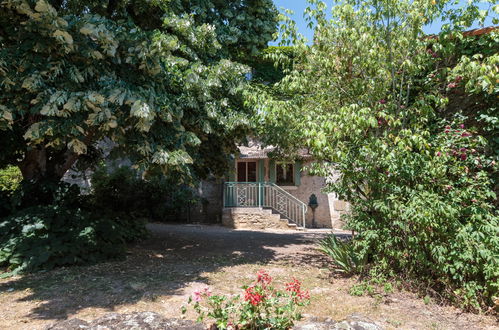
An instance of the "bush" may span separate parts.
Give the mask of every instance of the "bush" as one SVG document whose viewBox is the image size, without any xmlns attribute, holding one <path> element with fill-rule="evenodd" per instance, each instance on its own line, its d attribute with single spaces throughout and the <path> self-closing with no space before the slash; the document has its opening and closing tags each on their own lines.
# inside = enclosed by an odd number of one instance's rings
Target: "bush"
<svg viewBox="0 0 499 330">
<path fill-rule="evenodd" d="M 22 176 L 20 171 L 18 167 L 13 166 L 9 166 L 3 169 L 0 169 L 0 191 L 4 191 L 11 192 L 15 191 L 16 189 L 19 185 L 22 179 Z"/>
<path fill-rule="evenodd" d="M 308 304 L 310 300 L 309 292 L 301 290 L 301 283 L 295 279 L 285 285 L 285 290 L 278 290 L 272 284 L 272 278 L 265 271 L 258 271 L 256 280 L 252 285 L 243 287 L 245 295 L 243 299 L 238 295 L 229 297 L 212 295 L 209 288 L 194 292 L 194 296 L 189 298 L 188 304 L 193 304 L 193 308 L 198 314 L 198 322 L 202 322 L 206 317 L 215 321 L 215 329 L 290 329 L 296 320 L 301 320 L 300 308 Z M 186 308 L 182 307 L 182 312 L 186 313 Z"/>
<path fill-rule="evenodd" d="M 457 304 L 467 308 L 478 309 L 484 306 L 493 306 L 493 299 L 499 295 L 499 219 L 494 203 L 496 198 L 488 171 L 497 171 L 495 163 L 484 155 L 484 140 L 461 124 L 444 124 L 434 135 L 430 143 L 433 147 L 420 152 L 409 151 L 389 151 L 393 154 L 404 153 L 397 156 L 399 160 L 377 158 L 378 165 L 383 171 L 367 173 L 365 178 L 371 182 L 369 199 L 357 199 L 353 205 L 349 226 L 358 233 L 355 240 L 357 250 L 367 255 L 373 263 L 385 268 L 386 273 L 391 271 L 425 284 Z"/>
<path fill-rule="evenodd" d="M 6 191 L 0 191 L 0 219 L 4 217 L 9 215 L 11 211 L 11 205 L 10 192 Z"/>
<path fill-rule="evenodd" d="M 0 266 L 7 267 L 10 272 L 2 276 L 6 276 L 24 272 L 45 269 L 50 269 L 57 266 L 87 264 L 119 257 L 124 255 L 126 244 L 137 240 L 144 236 L 146 232 L 144 223 L 123 215 L 117 216 L 109 212 L 103 212 L 95 207 L 84 197 L 80 195 L 78 187 L 62 183 L 41 187 L 28 184 L 22 184 L 12 197 L 13 203 L 16 207 L 12 214 L 0 219 Z M 41 189 L 44 194 L 44 198 L 38 199 L 31 205 L 27 206 L 26 198 L 32 191 Z M 45 204 L 40 200 L 51 201 Z"/>
<path fill-rule="evenodd" d="M 164 176 L 156 176 L 146 179 L 142 179 L 136 171 L 129 167 L 122 167 L 112 170 L 105 167 L 101 167 L 94 174 L 92 178 L 92 199 L 95 206 L 102 209 L 107 209 L 115 213 L 124 212 L 135 217 L 145 217 L 156 220 L 164 220 L 173 215 L 178 215 L 183 208 L 187 207 L 196 201 L 196 198 L 193 191 L 185 186 L 180 186 L 176 183 L 166 179 Z"/>
<path fill-rule="evenodd" d="M 0 169 L 0 218 L 4 217 L 10 214 L 12 207 L 10 198 L 13 193 L 17 188 L 22 180 L 22 176 L 18 167 L 13 166 L 9 166 L 3 169 Z"/>
</svg>

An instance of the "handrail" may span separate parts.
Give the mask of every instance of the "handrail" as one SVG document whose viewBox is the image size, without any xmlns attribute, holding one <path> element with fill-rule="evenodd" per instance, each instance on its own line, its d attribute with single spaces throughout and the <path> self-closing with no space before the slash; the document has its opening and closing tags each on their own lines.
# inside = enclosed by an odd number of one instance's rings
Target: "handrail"
<svg viewBox="0 0 499 330">
<path fill-rule="evenodd" d="M 243 182 L 227 181 L 226 184 L 254 184 L 252 185 L 258 184 L 262 184 L 271 186 L 279 190 L 285 194 L 290 198 L 301 204 L 303 204 L 304 208 L 308 206 L 302 201 L 297 198 L 282 188 L 274 183 L 270 182 Z"/>
<path fill-rule="evenodd" d="M 306 204 L 282 188 L 273 183 L 267 182 L 229 182 L 224 183 L 223 197 L 224 207 L 269 207 L 285 217 L 290 221 L 305 228 L 306 224 L 305 214 L 308 208 Z"/>
<path fill-rule="evenodd" d="M 274 183 L 267 183 L 269 184 L 275 188 L 288 195 L 289 195 L 288 197 L 295 200 L 297 202 L 301 204 L 305 207 L 307 207 L 307 204 L 306 204 L 302 201 L 297 198 L 282 188 Z"/>
</svg>

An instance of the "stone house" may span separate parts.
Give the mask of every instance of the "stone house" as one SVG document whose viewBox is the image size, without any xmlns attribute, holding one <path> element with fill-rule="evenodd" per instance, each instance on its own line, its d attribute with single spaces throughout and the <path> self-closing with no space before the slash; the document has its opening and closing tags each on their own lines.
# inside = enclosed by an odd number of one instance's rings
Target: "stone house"
<svg viewBox="0 0 499 330">
<path fill-rule="evenodd" d="M 343 223 L 340 218 L 342 214 L 348 211 L 348 204 L 340 200 L 332 193 L 323 193 L 322 190 L 326 182 L 326 178 L 310 175 L 306 167 L 314 161 L 306 151 L 300 152 L 299 158 L 294 161 L 282 161 L 271 157 L 274 147 L 263 147 L 257 142 L 251 140 L 247 146 L 239 146 L 239 153 L 234 158 L 232 167 L 224 178 L 211 178 L 201 181 L 196 190 L 200 202 L 193 205 L 187 205 L 177 214 L 169 216 L 162 221 L 210 223 L 221 223 L 229 227 L 262 229 L 267 228 L 329 228 L 342 229 Z M 70 170 L 63 179 L 67 182 L 79 185 L 83 192 L 88 192 L 91 186 L 90 178 L 93 172 L 89 170 L 82 172 Z M 107 160 L 112 168 L 131 165 L 130 161 L 126 159 Z M 111 147 L 109 141 L 100 146 L 107 155 Z"/>
<path fill-rule="evenodd" d="M 237 228 L 332 228 L 339 229 L 344 225 L 339 217 L 348 210 L 348 204 L 338 199 L 335 194 L 321 192 L 327 180 L 322 177 L 310 175 L 307 170 L 307 166 L 314 160 L 305 152 L 300 153 L 299 159 L 292 161 L 282 161 L 270 157 L 273 147 L 262 148 L 258 142 L 250 142 L 248 146 L 240 146 L 238 155 L 234 157 L 233 165 L 225 180 L 213 179 L 202 181 L 198 188 L 198 193 L 202 201 L 190 210 L 191 221 L 202 222 L 221 222 L 227 226 Z"/>
</svg>

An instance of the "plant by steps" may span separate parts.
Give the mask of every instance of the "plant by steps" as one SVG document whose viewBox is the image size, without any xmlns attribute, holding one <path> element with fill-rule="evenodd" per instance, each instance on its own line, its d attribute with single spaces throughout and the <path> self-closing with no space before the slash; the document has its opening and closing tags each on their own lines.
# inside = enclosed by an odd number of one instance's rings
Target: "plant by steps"
<svg viewBox="0 0 499 330">
<path fill-rule="evenodd" d="M 367 260 L 367 254 L 362 255 L 357 252 L 352 241 L 341 241 L 336 238 L 334 234 L 331 234 L 319 243 L 319 250 L 330 257 L 337 271 L 347 274 L 356 274 L 360 273 L 364 270 Z"/>
</svg>

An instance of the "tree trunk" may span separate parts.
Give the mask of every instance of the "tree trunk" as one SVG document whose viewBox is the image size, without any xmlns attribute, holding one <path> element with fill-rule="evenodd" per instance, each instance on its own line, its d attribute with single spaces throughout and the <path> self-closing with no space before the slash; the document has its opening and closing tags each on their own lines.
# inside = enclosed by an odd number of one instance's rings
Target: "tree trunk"
<svg viewBox="0 0 499 330">
<path fill-rule="evenodd" d="M 35 182 L 46 179 L 54 181 L 60 181 L 64 175 L 74 164 L 78 158 L 77 154 L 68 150 L 56 153 L 49 153 L 45 147 L 38 147 L 27 151 L 26 151 L 24 159 L 20 162 L 19 166 L 24 180 Z"/>
<path fill-rule="evenodd" d="M 24 158 L 19 165 L 20 170 L 23 176 L 23 179 L 29 181 L 38 181 L 46 175 L 47 169 L 47 155 L 46 150 L 43 146 L 38 148 L 32 149 L 27 151 Z"/>
<path fill-rule="evenodd" d="M 21 199 L 17 201 L 16 208 L 21 209 L 34 206 L 43 205 L 48 205 L 54 202 L 54 199 L 57 195 L 58 188 L 62 178 L 67 171 L 76 162 L 78 155 L 68 150 L 55 152 L 42 146 L 25 151 L 25 157 L 18 165 L 23 176 L 22 190 Z"/>
</svg>

